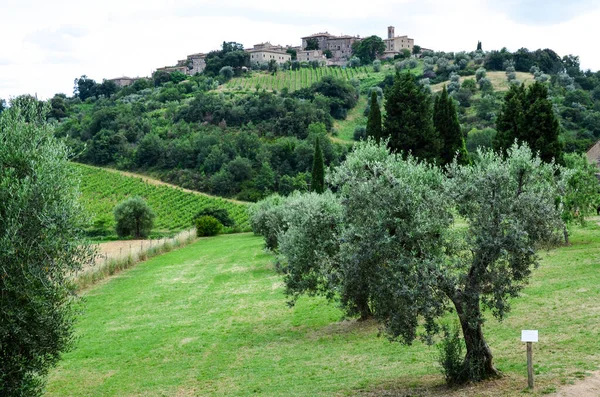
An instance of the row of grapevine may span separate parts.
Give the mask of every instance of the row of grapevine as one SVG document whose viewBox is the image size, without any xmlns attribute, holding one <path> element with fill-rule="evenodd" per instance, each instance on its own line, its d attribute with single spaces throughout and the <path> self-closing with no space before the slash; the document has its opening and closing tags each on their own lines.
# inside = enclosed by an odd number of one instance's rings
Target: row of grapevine
<svg viewBox="0 0 600 397">
<path fill-rule="evenodd" d="M 313 69 L 311 68 L 304 68 L 292 71 L 280 71 L 273 75 L 267 72 L 252 72 L 250 77 L 237 78 L 230 81 L 225 85 L 225 89 L 232 90 L 240 90 L 251 91 L 255 90 L 280 91 L 285 87 L 291 92 L 299 89 L 306 88 L 319 81 L 326 76 L 331 76 L 347 80 L 355 78 L 359 79 L 367 77 L 372 70 L 371 67 L 362 66 L 357 68 L 345 68 L 325 67 Z"/>
<path fill-rule="evenodd" d="M 111 231 L 114 227 L 113 210 L 116 205 L 129 197 L 140 196 L 145 199 L 156 215 L 154 228 L 157 233 L 170 234 L 192 227 L 192 217 L 202 209 L 208 207 L 216 207 L 226 209 L 242 231 L 250 231 L 246 205 L 232 202 L 223 199 L 185 191 L 181 189 L 165 185 L 157 185 L 148 183 L 139 178 L 131 177 L 93 167 L 74 164 L 81 177 L 81 202 L 92 220 L 92 224 L 100 225 Z"/>
</svg>

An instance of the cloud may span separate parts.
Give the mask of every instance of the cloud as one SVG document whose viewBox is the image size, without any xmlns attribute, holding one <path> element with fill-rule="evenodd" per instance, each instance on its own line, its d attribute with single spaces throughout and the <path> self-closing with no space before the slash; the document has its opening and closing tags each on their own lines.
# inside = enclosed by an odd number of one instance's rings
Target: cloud
<svg viewBox="0 0 600 397">
<path fill-rule="evenodd" d="M 518 0 L 520 1 L 513 0 L 511 1 L 490 1 L 491 7 L 503 12 L 516 22 L 527 24 L 548 25 L 566 22 L 584 13 L 596 10 L 600 7 L 597 0 Z"/>
<path fill-rule="evenodd" d="M 67 52 L 73 49 L 74 40 L 84 38 L 88 33 L 87 28 L 80 26 L 68 25 L 66 26 L 60 26 L 57 28 L 47 28 L 41 29 L 29 34 L 25 38 L 25 42 L 31 43 L 38 46 L 42 50 L 54 52 Z"/>
<path fill-rule="evenodd" d="M 440 0 L 370 0 L 367 4 L 349 0 L 304 0 L 300 2 L 228 0 L 104 0 L 100 2 L 82 2 L 78 0 L 62 0 L 60 4 L 39 0 L 3 0 L 3 8 L 0 14 L 0 34 L 3 38 L 0 62 L 0 80 L 11 80 L 0 85 L 0 98 L 28 93 L 47 98 L 58 92 L 71 92 L 74 78 L 86 74 L 97 81 L 122 75 L 147 76 L 158 67 L 174 64 L 188 54 L 218 49 L 223 41 L 238 41 L 248 47 L 260 42 L 269 41 L 275 44 L 299 45 L 301 37 L 320 31 L 366 36 L 375 34 L 385 38 L 389 24 L 395 26 L 397 35 L 407 34 L 423 47 L 447 51 L 474 50 L 478 40 L 482 40 L 485 51 L 505 47 L 512 51 L 525 46 L 532 50 L 539 48 L 551 48 L 561 55 L 572 54 L 580 55 L 582 67 L 600 70 L 600 54 L 596 50 L 593 33 L 600 18 L 600 3 L 595 0 L 579 0 L 564 2 L 557 0 L 513 0 L 501 1 L 459 0 L 452 2 Z"/>
</svg>

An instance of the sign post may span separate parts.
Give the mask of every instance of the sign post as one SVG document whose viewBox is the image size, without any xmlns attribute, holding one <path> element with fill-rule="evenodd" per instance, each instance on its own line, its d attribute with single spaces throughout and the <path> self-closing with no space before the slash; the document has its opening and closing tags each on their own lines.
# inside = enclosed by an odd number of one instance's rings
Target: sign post
<svg viewBox="0 0 600 397">
<path fill-rule="evenodd" d="M 527 361 L 528 383 L 528 387 L 533 390 L 534 386 L 533 360 L 532 343 L 534 342 L 538 342 L 538 330 L 522 330 L 522 334 L 521 338 L 522 342 L 527 342 Z"/>
</svg>

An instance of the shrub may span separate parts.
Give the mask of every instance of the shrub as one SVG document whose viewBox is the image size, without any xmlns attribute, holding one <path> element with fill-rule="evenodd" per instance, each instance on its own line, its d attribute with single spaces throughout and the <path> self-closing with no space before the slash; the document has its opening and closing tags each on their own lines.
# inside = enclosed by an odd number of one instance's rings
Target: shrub
<svg viewBox="0 0 600 397">
<path fill-rule="evenodd" d="M 353 138 L 355 141 L 359 141 L 365 139 L 366 135 L 366 127 L 361 125 L 357 126 L 356 126 L 354 131 Z"/>
<path fill-rule="evenodd" d="M 220 222 L 214 217 L 205 215 L 197 218 L 195 223 L 196 229 L 196 233 L 198 237 L 214 236 L 218 234 L 221 230 L 222 226 Z"/>
<path fill-rule="evenodd" d="M 442 368 L 441 369 L 445 377 L 446 383 L 450 385 L 458 383 L 461 377 L 463 368 L 463 347 L 462 342 L 459 337 L 459 326 L 456 324 L 450 328 L 447 324 L 442 327 L 443 331 L 443 339 L 438 345 L 438 361 Z"/>
<path fill-rule="evenodd" d="M 374 72 L 380 72 L 381 70 L 381 61 L 377 59 L 373 61 L 373 66 Z"/>
<path fill-rule="evenodd" d="M 223 226 L 227 227 L 231 227 L 235 226 L 235 222 L 230 216 L 227 210 L 223 208 L 212 207 L 208 207 L 203 209 L 196 214 L 193 219 L 193 223 L 195 224 L 197 219 L 203 216 L 210 216 L 218 220 Z"/>
<path fill-rule="evenodd" d="M 115 228 L 119 237 L 133 236 L 137 238 L 148 237 L 153 226 L 155 215 L 153 211 L 141 197 L 137 196 L 128 199 L 115 207 L 114 214 L 116 224 Z"/>
</svg>

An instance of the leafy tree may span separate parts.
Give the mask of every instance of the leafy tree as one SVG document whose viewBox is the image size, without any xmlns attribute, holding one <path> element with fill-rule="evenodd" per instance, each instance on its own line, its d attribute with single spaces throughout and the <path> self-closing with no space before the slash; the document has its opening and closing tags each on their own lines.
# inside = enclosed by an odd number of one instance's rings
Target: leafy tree
<svg viewBox="0 0 600 397">
<path fill-rule="evenodd" d="M 317 39 L 318 38 L 308 38 L 306 41 L 306 45 L 305 50 L 311 51 L 312 50 L 319 50 L 319 43 Z"/>
<path fill-rule="evenodd" d="M 356 68 L 360 66 L 361 66 L 362 61 L 361 60 L 358 56 L 352 56 L 349 61 L 348 65 L 350 66 L 348 67 Z"/>
<path fill-rule="evenodd" d="M 460 126 L 456 110 L 453 99 L 449 97 L 445 85 L 441 94 L 435 97 L 433 115 L 433 120 L 434 126 L 443 143 L 441 149 L 441 165 L 449 164 L 456 158 L 461 165 L 468 161 L 468 154 L 466 149 L 465 142 Z"/>
<path fill-rule="evenodd" d="M 371 95 L 370 110 L 368 117 L 366 129 L 366 136 L 371 137 L 377 142 L 381 141 L 382 133 L 382 128 L 381 113 L 379 105 L 377 93 L 376 91 L 372 91 Z"/>
<path fill-rule="evenodd" d="M 313 162 L 311 178 L 311 190 L 319 194 L 323 193 L 325 189 L 325 181 L 324 162 L 322 150 L 321 150 L 319 138 L 316 138 L 315 149 L 313 158 Z"/>
<path fill-rule="evenodd" d="M 129 198 L 116 206 L 114 210 L 114 215 L 116 224 L 115 228 L 119 237 L 132 236 L 136 238 L 144 238 L 149 235 L 154 223 L 155 214 L 147 204 L 140 196 Z"/>
<path fill-rule="evenodd" d="M 505 159 L 490 151 L 480 151 L 475 164 L 463 166 L 453 163 L 448 169 L 448 178 L 437 168 L 409 157 L 405 159 L 387 152 L 385 146 L 370 142 L 359 143 L 343 164 L 334 171 L 331 180 L 339 193 L 339 197 L 324 197 L 321 201 L 305 196 L 294 205 L 279 203 L 276 217 L 280 247 L 291 275 L 285 278 L 287 292 L 296 299 L 299 294 L 339 295 L 340 302 L 347 315 L 373 316 L 383 324 L 390 338 L 408 344 L 420 336 L 429 343 L 440 330 L 439 322 L 452 308 L 458 317 L 466 345 L 466 354 L 454 376 L 453 383 L 476 381 L 500 375 L 494 366 L 492 353 L 483 336 L 482 325 L 484 321 L 482 306 L 502 320 L 510 309 L 509 301 L 525 286 L 533 268 L 538 262 L 536 247 L 555 238 L 555 232 L 561 223 L 555 202 L 557 192 L 554 178 L 557 168 L 534 157 L 527 147 L 513 146 Z M 466 231 L 452 228 L 454 210 L 467 221 Z M 301 211 L 306 207 L 310 208 L 307 215 Z"/>
<path fill-rule="evenodd" d="M 333 52 L 332 54 L 331 50 L 327 49 L 323 51 L 323 54 L 327 57 L 325 58 L 329 59 L 333 58 Z"/>
<path fill-rule="evenodd" d="M 85 75 L 82 75 L 79 79 L 75 78 L 74 95 L 79 97 L 83 101 L 87 100 L 86 99 L 97 95 L 96 89 L 97 85 L 95 80 L 89 78 Z"/>
<path fill-rule="evenodd" d="M 413 48 L 412 53 L 415 55 L 417 55 L 421 53 L 421 46 L 417 45 L 414 45 Z"/>
<path fill-rule="evenodd" d="M 561 201 L 562 217 L 564 224 L 563 235 L 566 244 L 569 244 L 569 237 L 567 225 L 577 221 L 580 224 L 585 224 L 585 217 L 596 213 L 596 211 L 600 203 L 600 185 L 596 176 L 597 169 L 595 165 L 589 163 L 586 156 L 582 154 L 571 153 L 564 156 L 565 168 L 561 171 L 560 197 Z"/>
<path fill-rule="evenodd" d="M 352 54 L 360 58 L 363 64 L 369 64 L 373 62 L 377 57 L 383 55 L 386 47 L 384 42 L 379 36 L 373 35 L 359 41 L 355 41 L 352 45 Z"/>
<path fill-rule="evenodd" d="M 36 106 L 30 103 L 25 108 L 15 104 L 0 114 L 0 238 L 0 396 L 41 396 L 48 371 L 59 361 L 61 354 L 71 348 L 74 337 L 73 328 L 77 315 L 75 290 L 69 276 L 93 260 L 93 251 L 82 241 L 81 228 L 86 221 L 83 209 L 79 204 L 78 179 L 75 170 L 69 163 L 71 155 L 65 144 L 55 138 L 53 128 L 45 122 L 47 107 L 40 114 Z"/>
<path fill-rule="evenodd" d="M 232 67 L 230 66 L 224 66 L 220 69 L 219 73 L 224 79 L 224 81 L 228 81 L 234 76 L 234 72 Z"/>
<path fill-rule="evenodd" d="M 386 91 L 385 116 L 383 128 L 383 137 L 389 137 L 388 145 L 392 151 L 410 153 L 419 159 L 434 162 L 439 159 L 442 142 L 432 123 L 431 95 L 419 86 L 414 75 L 410 73 L 401 73 L 396 75 L 393 86 Z"/>
<path fill-rule="evenodd" d="M 290 54 L 292 62 L 293 61 L 297 60 L 297 51 L 295 49 L 289 48 L 286 51 L 286 53 Z"/>
<path fill-rule="evenodd" d="M 0 98 L 0 114 L 7 108 L 6 103 L 6 101 L 4 99 Z"/>
</svg>

